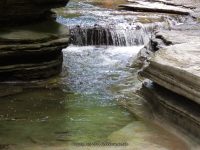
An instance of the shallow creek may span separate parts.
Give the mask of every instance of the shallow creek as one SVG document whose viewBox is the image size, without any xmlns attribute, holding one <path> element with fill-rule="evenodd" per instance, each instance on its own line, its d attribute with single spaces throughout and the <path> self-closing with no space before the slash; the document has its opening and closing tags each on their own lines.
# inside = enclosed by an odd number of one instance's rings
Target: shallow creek
<svg viewBox="0 0 200 150">
<path fill-rule="evenodd" d="M 22 93 L 1 98 L 0 105 L 0 149 L 28 149 L 60 149 L 66 150 L 87 149 L 136 149 L 140 150 L 144 149 L 153 150 L 185 150 L 189 149 L 186 143 L 181 139 L 155 124 L 151 122 L 144 121 L 140 116 L 129 113 L 127 110 L 118 105 L 118 100 L 125 99 L 131 100 L 135 102 L 136 108 L 135 114 L 139 114 L 146 111 L 143 106 L 143 102 L 139 100 L 133 93 L 141 84 L 136 77 L 137 71 L 135 68 L 130 69 L 128 65 L 134 57 L 143 46 L 144 42 L 136 44 L 130 42 L 124 46 L 110 46 L 106 45 L 90 46 L 80 46 L 71 45 L 67 48 L 63 50 L 64 56 L 63 71 L 58 80 L 58 88 L 27 89 Z M 134 16 L 129 12 L 122 12 L 109 10 L 82 3 L 73 3 L 72 1 L 65 13 L 71 12 L 76 13 L 74 8 L 83 10 L 80 16 L 73 16 L 73 18 L 58 17 L 58 21 L 72 28 L 81 24 L 86 28 L 90 27 L 98 23 L 106 26 L 113 27 L 105 23 L 107 18 L 108 24 L 122 20 L 123 28 L 136 27 L 129 24 L 130 19 L 139 20 L 140 13 Z M 146 35 L 142 34 L 143 39 L 148 40 L 149 34 Z M 125 38 L 135 38 L 130 35 Z M 112 143 L 116 143 L 121 146 L 112 145 Z M 163 24 L 163 22 L 158 22 L 157 25 Z M 147 28 L 141 28 L 148 32 Z M 128 35 L 124 31 L 122 35 Z M 109 142 L 111 145 L 104 144 Z M 124 36 L 120 35 L 119 39 Z M 101 16 L 97 20 L 97 16 Z"/>
</svg>

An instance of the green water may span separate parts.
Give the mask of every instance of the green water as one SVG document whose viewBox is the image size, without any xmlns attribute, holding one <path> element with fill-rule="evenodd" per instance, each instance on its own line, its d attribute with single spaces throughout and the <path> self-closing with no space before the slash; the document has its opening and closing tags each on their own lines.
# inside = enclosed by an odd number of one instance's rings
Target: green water
<svg viewBox="0 0 200 150">
<path fill-rule="evenodd" d="M 52 88 L 26 89 L 22 92 L 17 94 L 4 97 L 0 99 L 0 149 L 19 150 L 65 150 L 88 149 L 88 147 L 75 146 L 76 143 L 102 143 L 106 142 L 123 143 L 127 143 L 127 146 L 121 148 L 127 150 L 148 148 L 154 150 L 188 150 L 187 145 L 175 136 L 149 122 L 145 122 L 118 105 L 118 100 L 128 100 L 134 103 L 133 110 L 137 115 L 144 111 L 143 107 L 139 107 L 144 103 L 134 96 L 133 91 L 141 84 L 137 79 L 137 70 L 128 68 L 127 65 L 132 58 L 137 54 L 141 47 L 93 47 L 80 47 L 70 46 L 63 50 L 64 55 L 63 68 L 62 74 L 56 79 L 57 83 Z M 95 146 L 89 148 L 95 150 L 99 148 L 107 150 L 108 147 Z M 121 147 L 114 147 L 110 146 L 109 149 L 116 149 Z"/>
<path fill-rule="evenodd" d="M 76 142 L 91 142 L 104 141 L 107 136 L 114 131 L 119 129 L 129 122 L 133 119 L 129 113 L 122 109 L 114 105 L 110 104 L 99 105 L 99 95 L 95 95 L 89 94 L 90 95 L 72 94 L 65 93 L 58 89 L 48 90 L 42 89 L 44 90 L 30 90 L 18 95 L 8 97 L 1 101 L 1 109 L 0 138 L 1 144 L 24 144 L 32 142 L 33 143 L 35 142 L 40 144 L 42 143 L 49 144 L 57 142 L 67 142 L 71 141 Z"/>
<path fill-rule="evenodd" d="M 116 48 L 116 52 L 111 48 L 79 47 L 69 47 L 64 53 L 64 66 L 63 70 L 66 70 L 60 78 L 57 88 L 50 89 L 46 88 L 38 89 L 28 89 L 18 94 L 1 98 L 0 105 L 0 144 L 18 145 L 29 144 L 50 144 L 74 142 L 102 142 L 107 141 L 107 137 L 113 132 L 120 129 L 136 119 L 128 112 L 117 105 L 116 100 L 117 95 L 113 95 L 109 88 L 113 84 L 119 81 L 128 74 L 126 67 L 127 60 L 126 59 L 129 54 L 124 54 L 124 57 Z"/>
</svg>

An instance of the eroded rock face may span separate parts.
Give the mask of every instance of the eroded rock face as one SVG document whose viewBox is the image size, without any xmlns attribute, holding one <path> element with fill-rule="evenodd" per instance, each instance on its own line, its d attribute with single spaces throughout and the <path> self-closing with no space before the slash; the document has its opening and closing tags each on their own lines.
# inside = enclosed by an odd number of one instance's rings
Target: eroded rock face
<svg viewBox="0 0 200 150">
<path fill-rule="evenodd" d="M 153 37 L 147 46 L 140 51 L 133 63 L 132 67 L 139 67 L 141 70 L 139 74 L 140 79 L 149 79 L 152 81 L 144 82 L 142 87 L 138 92 L 145 100 L 149 102 L 149 108 L 153 108 L 152 110 L 164 120 L 166 119 L 178 127 L 179 130 L 188 132 L 187 134 L 193 135 L 199 139 L 200 135 L 200 87 L 200 36 L 200 24 L 197 22 L 192 22 L 170 27 L 170 30 L 160 29 L 154 32 Z M 197 7 L 196 3 L 186 3 L 188 2 L 181 3 L 175 2 L 176 0 L 171 1 L 161 0 L 150 0 L 154 3 L 146 2 L 140 2 L 132 0 L 128 0 L 133 3 L 128 5 L 123 5 L 124 8 L 135 11 L 155 12 L 170 13 L 166 11 L 170 11 L 175 14 L 189 15 L 193 16 L 194 11 Z M 163 8 L 158 6 L 165 5 L 171 6 Z M 177 9 L 181 7 L 185 9 Z M 143 5 L 148 3 L 150 5 Z"/>
<path fill-rule="evenodd" d="M 0 39 L 0 80 L 2 81 L 19 80 L 23 80 L 42 79 L 50 77 L 57 74 L 61 71 L 62 65 L 62 49 L 68 46 L 69 36 L 69 31 L 63 26 L 53 21 L 47 21 L 45 22 L 39 23 L 31 25 L 27 25 L 18 27 L 13 27 L 12 29 L 8 28 L 1 28 L 0 31 L 1 34 Z"/>
<path fill-rule="evenodd" d="M 28 81 L 45 79 L 51 77 L 60 73 L 62 68 L 62 64 L 63 58 L 62 53 L 62 49 L 68 46 L 69 38 L 69 33 L 68 29 L 58 23 L 50 17 L 52 13 L 51 13 L 50 9 L 58 7 L 65 6 L 68 0 L 1 0 L 0 3 L 0 69 L 0 82 L 21 81 Z"/>
<path fill-rule="evenodd" d="M 189 134 L 189 135 L 197 137 L 198 140 L 200 136 L 200 110 L 198 105 L 190 100 L 184 97 L 170 91 L 156 84 L 153 84 L 149 81 L 147 81 L 143 86 L 138 93 L 148 101 L 151 105 L 153 109 L 154 113 L 158 115 L 158 117 L 164 118 L 174 124 L 176 128 L 180 128 Z"/>
<path fill-rule="evenodd" d="M 29 22 L 33 22 L 37 20 L 42 20 L 40 19 L 48 18 L 51 14 L 50 9 L 53 8 L 65 6 L 66 4 L 69 0 L 1 0 L 0 3 L 0 22 L 1 24 L 5 24 L 9 23 L 10 25 L 11 23 L 13 24 L 25 22 L 25 23 Z"/>
<path fill-rule="evenodd" d="M 158 50 L 154 55 L 149 61 L 149 65 L 141 73 L 141 75 L 147 78 L 172 91 L 188 98 L 192 101 L 196 102 L 196 103 L 200 104 L 200 69 L 199 65 L 200 59 L 200 45 L 199 30 L 186 30 L 184 31 L 172 30 L 170 31 L 162 31 L 157 33 L 156 38 L 152 41 L 156 43 Z"/>
</svg>

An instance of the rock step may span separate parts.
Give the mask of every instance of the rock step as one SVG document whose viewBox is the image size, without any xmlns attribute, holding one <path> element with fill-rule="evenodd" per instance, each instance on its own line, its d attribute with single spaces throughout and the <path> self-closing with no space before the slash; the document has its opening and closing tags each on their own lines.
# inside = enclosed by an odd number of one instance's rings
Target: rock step
<svg viewBox="0 0 200 150">
<path fill-rule="evenodd" d="M 44 21 L 39 23 L 35 23 L 33 24 L 20 26 L 10 27 L 1 27 L 0 30 L 0 45 L 7 44 L 31 44 L 47 42 L 57 39 L 61 37 L 69 37 L 70 34 L 68 28 L 64 27 L 66 26 L 61 25 L 53 20 L 47 20 L 49 21 Z"/>
</svg>

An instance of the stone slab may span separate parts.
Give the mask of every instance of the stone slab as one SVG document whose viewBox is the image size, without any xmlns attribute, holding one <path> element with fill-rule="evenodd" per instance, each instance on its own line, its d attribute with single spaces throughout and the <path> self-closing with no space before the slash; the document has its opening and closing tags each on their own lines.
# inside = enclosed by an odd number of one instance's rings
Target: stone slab
<svg viewBox="0 0 200 150">
<path fill-rule="evenodd" d="M 160 39 L 166 44 L 161 45 L 157 44 L 158 49 L 149 61 L 149 65 L 141 72 L 141 75 L 145 77 L 174 92 L 186 97 L 192 101 L 200 104 L 200 46 L 200 42 L 199 31 L 192 31 L 190 30 L 186 31 L 182 31 L 173 30 L 169 31 L 161 31 L 156 34 L 155 39 Z M 155 41 L 157 40 L 153 40 L 153 42 Z"/>
<path fill-rule="evenodd" d="M 135 11 L 149 12 L 166 13 L 174 14 L 187 15 L 191 14 L 193 11 L 190 9 L 188 9 L 176 6 L 169 5 L 162 3 L 158 2 L 154 2 L 138 1 L 134 1 L 134 3 L 120 5 L 119 7 L 123 8 L 123 9 Z"/>
</svg>

